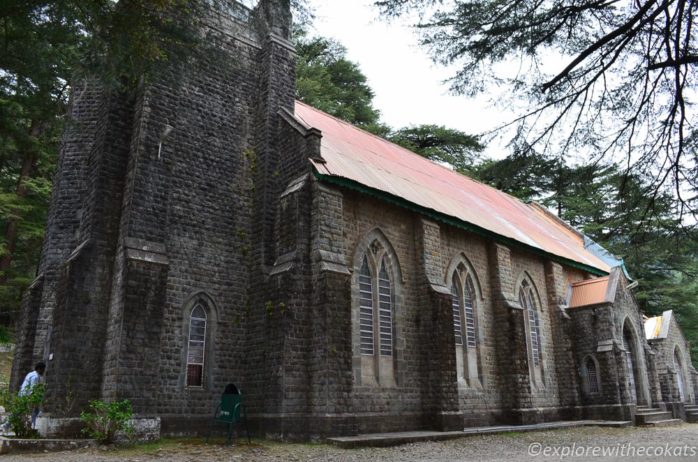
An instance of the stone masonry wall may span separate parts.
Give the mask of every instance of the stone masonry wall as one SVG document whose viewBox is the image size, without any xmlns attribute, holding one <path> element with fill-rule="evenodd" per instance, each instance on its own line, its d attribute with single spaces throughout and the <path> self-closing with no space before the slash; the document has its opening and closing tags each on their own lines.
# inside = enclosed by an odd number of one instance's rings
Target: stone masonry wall
<svg viewBox="0 0 698 462">
<path fill-rule="evenodd" d="M 53 191 L 47 221 L 47 231 L 44 239 L 38 277 L 43 281 L 37 293 L 25 296 L 38 301 L 38 306 L 27 302 L 22 303 L 28 307 L 37 306 L 38 312 L 35 328 L 17 339 L 18 347 L 11 383 L 14 390 L 19 388 L 29 365 L 41 360 L 47 361 L 50 353 L 46 347 L 53 331 L 53 319 L 57 291 L 62 275 L 63 264 L 78 244 L 78 231 L 80 224 L 85 183 L 85 174 L 88 157 L 98 139 L 97 132 L 105 110 L 106 104 L 105 94 L 101 87 L 93 80 L 75 82 L 70 101 L 67 126 L 63 135 L 57 169 L 53 179 Z"/>
<path fill-rule="evenodd" d="M 532 408 L 558 407 L 560 403 L 558 388 L 555 354 L 556 342 L 553 341 L 552 317 L 557 315 L 556 308 L 549 305 L 546 287 L 546 276 L 543 259 L 518 252 L 512 252 L 512 265 L 514 277 L 517 282 L 515 289 L 518 295 L 519 284 L 523 277 L 527 276 L 534 284 L 540 319 L 540 332 L 542 355 L 542 364 L 544 385 L 532 387 L 530 396 Z"/>
<path fill-rule="evenodd" d="M 578 405 L 580 401 L 580 386 L 578 370 L 578 363 L 575 358 L 572 339 L 574 328 L 566 311 L 567 307 L 567 298 L 571 280 L 580 276 L 578 271 L 566 271 L 560 264 L 553 262 L 546 262 L 545 267 L 547 294 L 551 325 L 551 338 L 552 354 L 549 358 L 554 362 L 560 406 L 565 407 L 573 407 Z"/>
<path fill-rule="evenodd" d="M 651 385 L 650 380 L 652 379 L 649 362 L 650 348 L 644 334 L 644 326 L 636 303 L 631 293 L 627 288 L 627 280 L 620 275 L 614 303 L 613 318 L 614 335 L 618 344 L 622 344 L 624 326 L 626 321 L 630 327 L 635 343 L 634 350 L 636 391 L 638 404 L 651 404 L 657 401 L 658 396 L 651 396 Z M 621 383 L 621 388 L 626 388 L 624 396 L 630 402 L 629 391 L 626 386 L 628 382 L 626 377 Z M 621 371 L 626 372 L 627 367 L 618 367 Z"/>
<path fill-rule="evenodd" d="M 356 384 L 356 377 L 352 391 L 352 410 L 358 417 L 383 414 L 382 419 L 362 419 L 360 431 L 375 431 L 400 425 L 404 428 L 419 428 L 421 424 L 423 401 L 427 385 L 423 380 L 421 356 L 421 326 L 431 318 L 431 313 L 422 310 L 419 304 L 420 275 L 416 270 L 414 223 L 411 214 L 399 208 L 387 207 L 384 203 L 350 191 L 343 191 L 345 247 L 347 264 L 357 273 L 360 267 L 357 252 L 358 243 L 370 232 L 378 228 L 394 249 L 402 276 L 402 280 L 394 282 L 400 295 L 396 301 L 395 314 L 396 361 L 395 368 L 397 372 L 396 385 L 392 387 L 380 387 Z M 345 335 L 343 348 L 352 351 L 351 336 Z"/>
<path fill-rule="evenodd" d="M 618 357 L 622 354 L 618 343 L 614 336 L 613 321 L 613 313 L 614 309 L 612 304 L 601 304 L 577 308 L 568 309 L 571 337 L 575 362 L 572 370 L 577 376 L 579 400 L 580 405 L 585 406 L 585 418 L 602 418 L 615 419 L 622 418 L 622 410 L 613 407 L 623 402 L 621 392 L 621 381 L 625 379 L 624 369 L 619 369 Z M 585 380 L 585 363 L 590 357 L 597 366 L 597 371 L 599 382 L 599 391 L 593 393 L 583 387 Z"/>
<path fill-rule="evenodd" d="M 478 314 L 483 386 L 469 386 L 456 380 L 454 362 L 449 361 L 450 379 L 458 397 L 458 409 L 466 425 L 485 424 L 501 421 L 535 421 L 568 416 L 580 399 L 575 359 L 567 336 L 571 329 L 559 306 L 566 295 L 567 281 L 580 279 L 584 276 L 576 270 L 568 271 L 558 265 L 547 269 L 545 261 L 524 252 L 507 250 L 506 256 L 494 260 L 490 251 L 493 245 L 480 236 L 447 226 L 434 224 L 439 244 L 438 250 L 429 250 L 430 264 L 420 263 L 420 255 L 426 252 L 427 231 L 411 234 L 424 226 L 418 216 L 405 210 L 342 188 L 346 254 L 354 271 L 358 271 L 357 245 L 371 230 L 379 229 L 395 250 L 402 274 L 400 306 L 397 306 L 398 383 L 395 388 L 357 385 L 356 378 L 352 393 L 354 404 L 352 411 L 358 415 L 369 412 L 382 414 L 382 426 L 376 425 L 377 430 L 395 429 L 401 427 L 386 416 L 401 415 L 403 427 L 408 425 L 408 416 L 434 408 L 436 395 L 427 378 L 432 364 L 445 361 L 430 356 L 441 350 L 455 359 L 452 333 L 443 333 L 450 346 L 434 350 L 425 345 L 439 322 L 452 331 L 452 318 L 436 321 L 437 304 L 429 299 L 430 290 L 419 279 L 434 280 L 449 293 L 451 274 L 457 261 L 466 261 L 475 273 L 478 295 Z M 540 314 L 545 386 L 535 387 L 530 384 L 523 311 L 517 307 L 518 285 L 525 274 L 536 288 Z M 501 264 L 493 266 L 493 261 L 505 261 L 509 269 L 503 274 Z M 493 289 L 492 281 L 505 281 L 505 285 Z M 549 291 L 558 303 L 551 308 Z M 419 394 L 419 387 L 431 390 L 430 394 Z M 349 338 L 344 338 L 342 349 L 349 348 Z M 436 405 L 448 409 L 448 400 Z M 558 374 L 558 367 L 573 373 Z M 554 282 L 555 290 L 548 289 Z M 414 363 L 410 358 L 421 358 Z M 512 329 L 519 331 L 512 335 Z"/>
<path fill-rule="evenodd" d="M 86 159 L 84 189 L 80 211 L 80 225 L 76 232 L 78 245 L 63 265 L 59 283 L 63 291 L 58 289 L 52 322 L 53 335 L 47 345 L 52 358 L 49 363 L 51 371 L 46 373 L 46 395 L 45 412 L 75 414 L 91 400 L 100 397 L 103 362 L 103 354 L 111 275 L 115 252 L 125 169 L 128 157 L 128 148 L 133 114 L 131 100 L 127 95 L 113 91 L 106 95 L 96 134 L 96 141 Z M 66 397 L 73 397 L 71 409 L 66 410 L 63 403 Z"/>
<path fill-rule="evenodd" d="M 478 313 L 478 328 L 481 341 L 479 345 L 482 376 L 480 386 L 470 386 L 466 383 L 458 383 L 459 405 L 465 414 L 464 418 L 466 422 L 484 421 L 494 423 L 502 408 L 501 385 L 497 356 L 499 329 L 495 321 L 491 291 L 489 282 L 491 278 L 487 250 L 487 242 L 477 235 L 465 233 L 461 230 L 444 226 L 442 230 L 442 250 L 443 262 L 440 274 L 444 284 L 450 288 L 454 264 L 464 257 L 474 270 L 474 282 L 478 296 L 476 302 Z"/>
<path fill-rule="evenodd" d="M 19 317 L 17 321 L 16 336 L 20 341 L 16 344 L 12 366 L 11 374 L 10 389 L 14 391 L 19 389 L 26 373 L 32 370 L 35 364 L 33 355 L 35 335 L 43 289 L 43 275 L 36 280 L 32 284 L 27 290 L 23 298 Z"/>
<path fill-rule="evenodd" d="M 661 400 L 666 403 L 677 402 L 681 401 L 676 376 L 676 370 L 674 358 L 675 351 L 679 352 L 684 381 L 684 402 L 695 402 L 695 398 L 693 382 L 693 375 L 691 372 L 691 363 L 690 350 L 683 334 L 675 319 L 675 315 L 672 313 L 668 334 L 666 338 L 650 340 L 649 342 L 655 355 L 655 362 L 660 383 L 661 395 Z"/>
<path fill-rule="evenodd" d="M 423 396 L 423 407 L 425 415 L 424 424 L 436 429 L 447 430 L 460 428 L 463 424 L 462 414 L 459 409 L 457 367 L 458 363 L 454 349 L 453 309 L 451 292 L 448 285 L 444 283 L 444 258 L 441 237 L 441 227 L 438 223 L 415 216 L 415 244 L 418 278 L 421 282 L 418 287 L 421 293 L 419 303 L 424 313 L 418 334 L 418 341 L 421 346 L 421 369 L 425 385 L 423 389 L 428 392 Z"/>
</svg>

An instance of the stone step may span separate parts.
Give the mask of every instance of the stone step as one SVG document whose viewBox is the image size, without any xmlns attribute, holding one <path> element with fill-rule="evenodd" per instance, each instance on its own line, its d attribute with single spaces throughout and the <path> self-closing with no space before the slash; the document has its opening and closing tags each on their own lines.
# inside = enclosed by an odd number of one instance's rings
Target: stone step
<svg viewBox="0 0 698 462">
<path fill-rule="evenodd" d="M 602 421 L 599 423 L 595 425 L 601 427 L 622 428 L 629 427 L 633 426 L 633 422 L 631 421 Z"/>
<path fill-rule="evenodd" d="M 684 422 L 680 419 L 667 419 L 663 420 L 660 420 L 648 422 L 642 425 L 647 426 L 655 427 L 664 426 L 668 426 L 679 425 L 683 423 Z"/>
<path fill-rule="evenodd" d="M 686 421 L 690 423 L 698 423 L 698 411 L 687 411 L 686 414 Z"/>
<path fill-rule="evenodd" d="M 637 406 L 636 408 L 636 412 L 639 412 L 650 411 L 658 409 L 659 408 L 654 408 L 647 406 Z"/>
<path fill-rule="evenodd" d="M 638 407 L 640 408 L 636 408 L 636 414 L 644 414 L 658 412 L 666 412 L 661 409 L 662 408 L 656 407 L 657 408 L 643 407 Z"/>
<path fill-rule="evenodd" d="M 561 421 L 522 425 L 505 425 L 481 427 L 468 427 L 461 431 L 440 432 L 436 431 L 419 431 L 369 434 L 362 434 L 354 436 L 336 437 L 327 438 L 327 441 L 340 447 L 349 449 L 360 447 L 382 447 L 428 441 L 439 441 L 464 437 L 474 435 L 492 434 L 531 431 L 540 431 L 587 426 L 618 427 L 630 426 L 633 422 L 625 421 L 581 420 L 583 421 Z"/>
<path fill-rule="evenodd" d="M 652 422 L 660 421 L 665 420 L 670 420 L 672 417 L 672 413 L 667 411 L 654 411 L 650 412 L 644 412 L 635 414 L 635 419 L 636 425 L 646 425 Z"/>
<path fill-rule="evenodd" d="M 687 412 L 690 411 L 698 411 L 698 405 L 687 405 L 683 407 Z"/>
<path fill-rule="evenodd" d="M 7 438 L 0 436 L 0 454 L 5 454 L 11 452 L 34 452 L 34 453 L 75 450 L 81 448 L 95 447 L 97 444 L 95 440 L 79 439 L 34 439 L 12 438 Z"/>
</svg>

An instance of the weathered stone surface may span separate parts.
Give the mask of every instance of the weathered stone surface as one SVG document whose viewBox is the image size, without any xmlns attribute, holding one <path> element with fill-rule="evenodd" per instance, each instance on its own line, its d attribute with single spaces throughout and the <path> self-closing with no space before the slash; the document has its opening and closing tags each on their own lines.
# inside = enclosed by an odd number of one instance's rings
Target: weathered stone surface
<svg viewBox="0 0 698 462">
<path fill-rule="evenodd" d="M 35 360 L 48 360 L 46 415 L 53 419 L 76 417 L 90 399 L 130 399 L 138 419 L 156 418 L 163 434 L 194 433 L 206 429 L 226 383 L 235 383 L 242 391 L 251 431 L 286 438 L 412 430 L 454 430 L 465 426 L 543 422 L 564 419 L 630 419 L 637 404 L 654 405 L 662 392 L 673 393 L 666 371 L 644 338 L 641 318 L 626 279 L 619 270 L 611 274 L 614 302 L 568 310 L 566 303 L 569 285 L 593 276 L 549 260 L 544 256 L 431 218 L 349 187 L 327 184 L 316 178 L 308 158 L 321 162 L 322 134 L 293 117 L 295 56 L 289 38 L 288 0 L 263 0 L 254 12 L 224 7 L 210 11 L 206 33 L 213 51 L 181 67 L 170 65 L 155 79 L 128 95 L 106 92 L 95 80 L 76 83 L 71 108 L 72 121 L 65 133 L 38 278 L 24 296 L 12 382 L 15 391 Z M 387 354 L 364 355 L 360 348 L 359 274 L 363 256 L 375 244 L 382 249 L 389 267 L 392 347 Z M 473 286 L 474 345 L 456 347 L 451 289 L 456 270 L 469 273 Z M 202 386 L 188 386 L 187 371 L 190 314 L 197 305 L 205 309 L 206 323 Z M 523 280 L 532 288 L 539 330 L 540 364 L 533 362 L 531 315 L 519 301 Z M 638 400 L 633 400 L 623 339 L 624 327 L 632 332 Z M 593 357 L 601 388 L 588 391 L 585 361 Z"/>
<path fill-rule="evenodd" d="M 686 340 L 680 328 L 672 311 L 668 311 L 662 314 L 662 327 L 659 337 L 649 340 L 652 370 L 654 377 L 653 395 L 656 396 L 656 400 L 663 403 L 663 407 L 670 411 L 674 418 L 689 420 L 690 414 L 690 403 L 696 403 L 696 373 L 691 361 L 689 344 Z M 683 382 L 680 387 L 679 380 Z"/>
</svg>

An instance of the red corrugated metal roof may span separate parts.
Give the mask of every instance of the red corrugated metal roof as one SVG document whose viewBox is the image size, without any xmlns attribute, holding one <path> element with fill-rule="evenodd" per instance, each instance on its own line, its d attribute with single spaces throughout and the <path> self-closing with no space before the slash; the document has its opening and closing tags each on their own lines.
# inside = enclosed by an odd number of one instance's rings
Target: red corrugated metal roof
<svg viewBox="0 0 698 462">
<path fill-rule="evenodd" d="M 580 235 L 567 228 L 534 206 L 526 204 L 511 196 L 428 160 L 406 149 L 366 132 L 303 103 L 296 102 L 295 116 L 307 125 L 322 131 L 321 155 L 325 163 L 311 159 L 319 174 L 348 179 L 365 186 L 399 197 L 412 203 L 452 217 L 551 254 L 608 272 L 608 265 L 585 249 Z"/>
<path fill-rule="evenodd" d="M 572 308 L 608 302 L 613 301 L 608 299 L 608 287 L 610 278 L 608 276 L 579 282 L 571 284 L 571 295 L 568 307 Z"/>
</svg>

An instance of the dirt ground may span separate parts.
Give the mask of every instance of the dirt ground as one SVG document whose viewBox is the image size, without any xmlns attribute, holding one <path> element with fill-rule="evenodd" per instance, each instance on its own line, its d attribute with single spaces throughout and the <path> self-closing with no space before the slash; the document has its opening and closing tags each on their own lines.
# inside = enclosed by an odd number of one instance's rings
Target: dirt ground
<svg viewBox="0 0 698 462">
<path fill-rule="evenodd" d="M 345 462 L 384 461 L 428 461 L 432 462 L 461 461 L 522 461 L 553 460 L 595 461 L 610 460 L 648 460 L 657 461 L 698 460 L 698 424 L 685 424 L 676 426 L 656 428 L 609 428 L 587 427 L 572 429 L 520 433 L 514 432 L 496 435 L 470 436 L 450 441 L 421 443 L 385 448 L 341 449 L 327 444 L 296 444 L 257 440 L 248 445 L 245 440 L 231 447 L 222 445 L 220 440 L 206 445 L 202 439 L 166 439 L 153 443 L 112 448 L 105 447 L 53 453 L 27 454 L 12 454 L 1 457 L 2 461 L 37 461 L 94 462 L 120 461 L 135 462 L 160 461 L 185 462 L 226 461 L 263 462 L 274 461 L 316 461 Z M 593 448 L 599 448 L 595 456 Z"/>
</svg>

